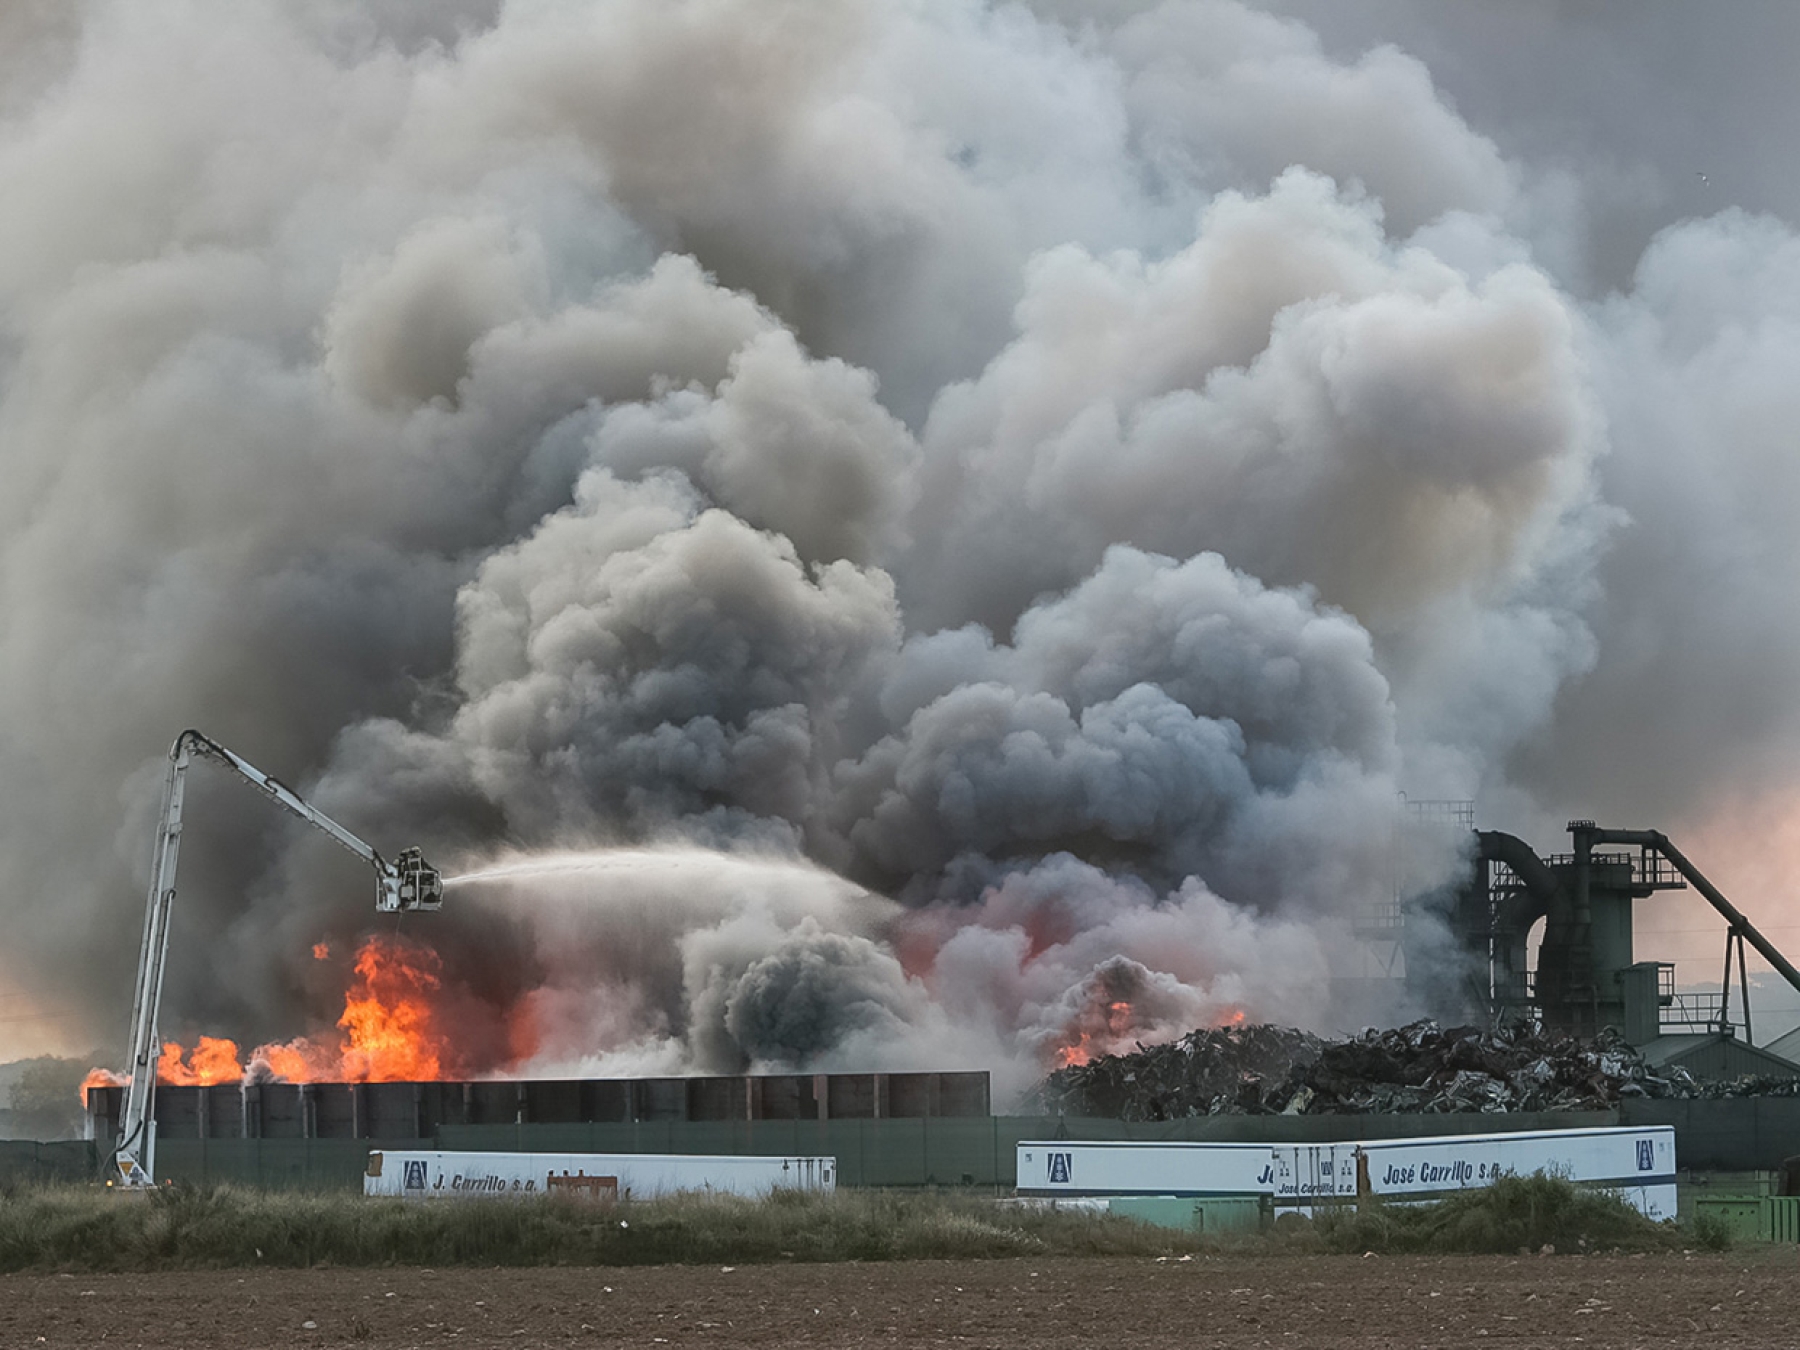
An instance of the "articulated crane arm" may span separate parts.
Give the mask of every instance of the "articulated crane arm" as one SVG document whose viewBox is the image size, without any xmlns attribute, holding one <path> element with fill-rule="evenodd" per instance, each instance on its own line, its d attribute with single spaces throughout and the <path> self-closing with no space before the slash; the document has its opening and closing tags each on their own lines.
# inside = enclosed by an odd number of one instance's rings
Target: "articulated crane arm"
<svg viewBox="0 0 1800 1350">
<path fill-rule="evenodd" d="M 172 744 L 146 910 L 130 1030 L 130 1082 L 125 1094 L 115 1159 L 119 1180 L 126 1186 L 145 1186 L 153 1183 L 155 1076 L 161 1049 L 157 1025 L 169 940 L 169 920 L 174 896 L 187 768 L 197 754 L 231 770 L 279 804 L 308 821 L 376 870 L 375 908 L 380 912 L 431 911 L 441 908 L 443 889 L 441 874 L 425 862 L 419 849 L 410 847 L 391 861 L 278 781 L 196 730 L 184 731 Z"/>
</svg>

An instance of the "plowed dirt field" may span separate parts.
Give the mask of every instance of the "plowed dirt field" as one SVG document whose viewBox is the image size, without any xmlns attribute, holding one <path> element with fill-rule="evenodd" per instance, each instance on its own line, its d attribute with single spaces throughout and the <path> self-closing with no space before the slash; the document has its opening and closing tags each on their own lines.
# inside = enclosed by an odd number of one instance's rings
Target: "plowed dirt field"
<svg viewBox="0 0 1800 1350">
<path fill-rule="evenodd" d="M 141 1275 L 13 1275 L 0 1277 L 0 1347 L 140 1346 L 160 1350 L 253 1350 L 258 1347 L 355 1346 L 373 1347 L 752 1346 L 1143 1347 L 1412 1347 L 1416 1346 L 1793 1347 L 1800 1344 L 1796 1307 L 1800 1254 L 1791 1248 L 1706 1256 L 1472 1258 L 1225 1256 L 1187 1260 L 1080 1259 L 731 1267 L 249 1270 Z"/>
</svg>

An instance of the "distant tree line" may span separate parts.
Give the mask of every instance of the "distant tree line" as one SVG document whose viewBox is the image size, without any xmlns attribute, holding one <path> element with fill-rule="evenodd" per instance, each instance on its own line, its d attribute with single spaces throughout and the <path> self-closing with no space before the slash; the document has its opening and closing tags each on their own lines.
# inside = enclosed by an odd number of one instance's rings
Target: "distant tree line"
<svg viewBox="0 0 1800 1350">
<path fill-rule="evenodd" d="M 80 1137 L 84 1124 L 80 1084 L 96 1058 L 65 1058 L 43 1056 L 6 1066 L 14 1075 L 5 1110 L 0 1112 L 0 1136 L 44 1141 Z"/>
</svg>

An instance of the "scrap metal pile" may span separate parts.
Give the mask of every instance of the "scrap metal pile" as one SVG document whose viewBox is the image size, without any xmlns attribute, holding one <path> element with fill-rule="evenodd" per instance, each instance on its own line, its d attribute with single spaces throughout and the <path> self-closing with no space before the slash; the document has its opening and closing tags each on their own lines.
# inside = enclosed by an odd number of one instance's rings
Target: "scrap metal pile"
<svg viewBox="0 0 1800 1350">
<path fill-rule="evenodd" d="M 1701 1085 L 1685 1069 L 1654 1070 L 1635 1049 L 1609 1030 L 1593 1041 L 1545 1033 L 1526 1024 L 1493 1031 L 1467 1026 L 1444 1029 L 1428 1019 L 1395 1029 L 1370 1030 L 1350 1039 L 1329 1041 L 1299 1030 L 1265 1025 L 1199 1029 L 1174 1042 L 1055 1071 L 1035 1089 L 1025 1109 L 1050 1114 L 1148 1121 L 1225 1114 L 1342 1114 L 1384 1112 L 1485 1112 L 1605 1110 L 1626 1096 L 1685 1097 L 1752 1094 L 1800 1095 L 1800 1081 L 1775 1079 Z"/>
</svg>

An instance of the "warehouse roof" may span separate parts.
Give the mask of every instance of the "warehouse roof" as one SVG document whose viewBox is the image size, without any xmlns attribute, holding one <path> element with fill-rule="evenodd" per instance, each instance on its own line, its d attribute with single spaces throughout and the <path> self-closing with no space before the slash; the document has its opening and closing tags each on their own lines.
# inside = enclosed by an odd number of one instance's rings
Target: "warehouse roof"
<svg viewBox="0 0 1800 1350">
<path fill-rule="evenodd" d="M 1682 1067 L 1699 1079 L 1731 1079 L 1749 1075 L 1800 1077 L 1800 1064 L 1764 1048 L 1752 1046 L 1734 1037 L 1713 1032 L 1709 1033 L 1663 1035 L 1639 1047 L 1646 1061 L 1656 1069 Z"/>
</svg>

